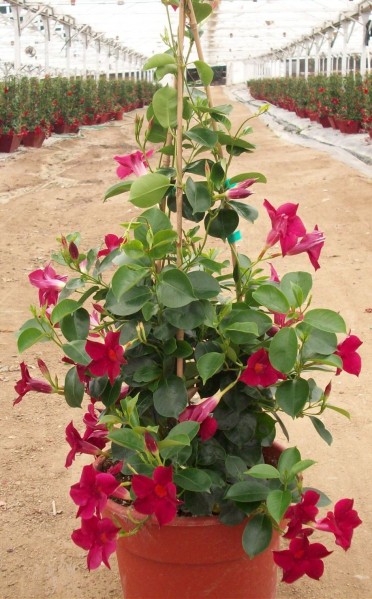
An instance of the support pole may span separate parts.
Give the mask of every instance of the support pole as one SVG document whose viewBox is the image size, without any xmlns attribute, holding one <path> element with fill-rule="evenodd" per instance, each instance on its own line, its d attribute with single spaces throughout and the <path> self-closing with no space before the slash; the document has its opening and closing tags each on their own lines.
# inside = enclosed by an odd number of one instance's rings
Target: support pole
<svg viewBox="0 0 372 599">
<path fill-rule="evenodd" d="M 20 70 L 21 64 L 21 38 L 20 15 L 20 10 L 18 5 L 12 5 L 12 13 L 14 16 L 14 66 L 16 74 Z"/>
</svg>

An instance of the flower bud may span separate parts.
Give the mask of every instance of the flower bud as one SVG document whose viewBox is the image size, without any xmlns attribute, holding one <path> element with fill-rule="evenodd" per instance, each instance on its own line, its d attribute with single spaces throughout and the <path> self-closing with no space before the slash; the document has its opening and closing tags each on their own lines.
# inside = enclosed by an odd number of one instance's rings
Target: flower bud
<svg viewBox="0 0 372 599">
<path fill-rule="evenodd" d="M 72 241 L 71 241 L 68 248 L 70 256 L 74 261 L 78 260 L 79 256 L 79 252 L 78 248 L 74 242 Z"/>
<path fill-rule="evenodd" d="M 157 444 L 155 440 L 150 433 L 146 431 L 145 434 L 145 442 L 147 450 L 151 453 L 154 454 L 158 453 L 158 448 Z"/>
</svg>

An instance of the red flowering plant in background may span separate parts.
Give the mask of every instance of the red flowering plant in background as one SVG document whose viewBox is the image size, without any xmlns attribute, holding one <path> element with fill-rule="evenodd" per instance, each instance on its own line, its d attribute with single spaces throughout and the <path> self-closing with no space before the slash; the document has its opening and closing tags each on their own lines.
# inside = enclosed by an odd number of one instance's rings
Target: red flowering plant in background
<svg viewBox="0 0 372 599">
<path fill-rule="evenodd" d="M 53 341 L 61 351 L 65 377 L 63 386 L 42 366 L 45 383 L 30 377 L 26 364 L 22 363 L 22 377 L 16 384 L 17 404 L 27 392 L 62 393 L 71 409 L 86 405 L 82 428 L 70 421 L 66 429 L 68 468 L 81 452 L 98 459 L 95 465 L 84 466 L 80 480 L 73 485 L 70 492 L 82 524 L 71 535 L 74 542 L 88 552 L 88 569 L 107 563 L 120 529 L 104 516 L 110 496 L 127 504 L 134 526 L 120 531 L 120 536 L 139 534 L 150 518 L 163 527 L 177 517 L 196 515 L 219 517 L 224 524 L 246 523 L 243 546 L 252 558 L 269 546 L 274 530 L 289 540 L 289 548 L 274 553 L 274 560 L 284 571 L 283 580 L 290 583 L 305 575 L 318 579 L 323 571 L 323 561 L 332 550 L 313 540 L 319 530 L 347 550 L 354 530 L 360 523 L 351 498 L 341 499 L 323 517 L 318 513 L 325 495 L 305 488 L 301 473 L 315 462 L 302 458 L 298 447 L 287 447 L 275 464 L 265 464 L 264 449 L 273 445 L 278 430 L 289 439 L 285 419 L 309 419 L 316 433 L 330 443 L 330 434 L 320 418 L 328 410 L 331 385 L 315 381 L 316 370 L 330 375 L 360 374 L 359 337 L 350 331 L 337 309 L 311 307 L 312 275 L 304 269 L 280 275 L 282 259 L 290 265 L 293 255 L 303 255 L 307 266 L 318 270 L 326 234 L 303 220 L 300 197 L 284 203 L 255 200 L 254 192 L 267 181 L 262 173 L 234 170 L 234 156 L 255 150 L 247 138 L 252 130 L 244 123 L 236 129 L 230 120 L 231 105 L 211 106 L 207 98 L 186 90 L 180 99 L 172 86 L 158 88 L 146 115 L 135 118 L 135 137 L 138 147 L 121 156 L 110 157 L 115 182 L 115 160 L 118 179 L 104 198 L 129 193 L 129 204 L 141 210 L 136 216 L 116 227 L 112 223 L 105 237 L 89 249 L 78 233 L 61 236 L 51 264 L 35 269 L 28 278 L 39 291 L 38 305 L 32 308 L 32 317 L 19 330 L 18 345 L 20 352 L 40 341 Z M 243 238 L 239 227 L 252 225 L 261 210 L 266 221 L 266 232 L 256 256 L 248 257 L 245 252 L 251 249 L 250 234 L 239 252 L 235 243 Z M 169 40 L 169 52 L 150 58 L 144 69 L 155 69 L 158 77 L 177 71 L 177 50 Z M 208 86 L 214 71 L 197 61 L 200 78 Z M 231 252 L 231 261 L 207 244 L 211 239 Z M 179 2 L 163 1 L 168 11 L 179 7 Z M 206 2 L 202 17 L 211 11 L 211 4 Z"/>
</svg>

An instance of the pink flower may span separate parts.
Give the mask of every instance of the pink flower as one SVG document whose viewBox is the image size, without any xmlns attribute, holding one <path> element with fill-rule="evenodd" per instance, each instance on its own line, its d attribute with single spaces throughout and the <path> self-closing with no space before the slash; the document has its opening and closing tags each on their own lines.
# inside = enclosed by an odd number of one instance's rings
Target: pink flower
<svg viewBox="0 0 372 599">
<path fill-rule="evenodd" d="M 267 387 L 276 383 L 280 379 L 286 379 L 286 375 L 275 369 L 270 363 L 268 353 L 264 348 L 262 348 L 250 356 L 247 362 L 247 367 L 241 375 L 239 380 L 248 385 L 253 386 L 260 385 L 264 387 Z"/>
<path fill-rule="evenodd" d="M 146 155 L 139 151 L 134 152 L 134 153 L 122 156 L 114 156 L 114 158 L 120 165 L 117 169 L 117 174 L 120 179 L 128 178 L 132 173 L 138 177 L 147 173 L 147 163 L 146 158 L 151 157 L 155 150 L 151 150 L 147 152 L 146 151 Z"/>
<path fill-rule="evenodd" d="M 113 494 L 118 487 L 119 483 L 112 474 L 97 471 L 92 464 L 83 467 L 80 481 L 72 486 L 70 490 L 70 495 L 75 504 L 79 506 L 77 517 L 84 519 L 89 519 L 93 516 L 95 512 L 100 516 L 109 496 Z"/>
<path fill-rule="evenodd" d="M 303 238 L 287 251 L 287 255 L 293 255 L 298 254 L 303 252 L 307 252 L 311 263 L 316 271 L 320 266 L 318 260 L 325 241 L 325 237 L 323 233 L 319 231 L 317 225 L 316 225 L 313 232 L 305 234 Z"/>
<path fill-rule="evenodd" d="M 339 375 L 342 370 L 350 374 L 359 375 L 361 371 L 361 356 L 355 351 L 362 345 L 362 341 L 355 335 L 348 335 L 346 339 L 342 343 L 338 344 L 336 354 L 342 359 L 343 367 L 342 369 L 337 369 L 336 375 Z"/>
<path fill-rule="evenodd" d="M 31 284 L 39 289 L 39 301 L 41 306 L 46 304 L 47 306 L 56 304 L 58 300 L 58 296 L 60 292 L 64 287 L 67 280 L 67 276 L 59 276 L 49 264 L 43 269 L 38 269 L 29 274 L 29 280 Z"/>
<path fill-rule="evenodd" d="M 87 561 L 88 569 L 91 570 L 98 568 L 102 562 L 110 569 L 108 560 L 110 556 L 116 549 L 116 540 L 117 534 L 120 529 L 114 525 L 110 519 L 106 518 L 100 519 L 95 516 L 91 518 L 82 520 L 80 529 L 74 530 L 71 536 L 74 543 L 80 547 L 88 551 Z"/>
<path fill-rule="evenodd" d="M 99 251 L 98 253 L 98 257 L 105 256 L 121 246 L 121 244 L 125 242 L 125 238 L 123 237 L 118 237 L 117 235 L 113 234 L 108 234 L 105 236 L 105 240 L 106 248 Z"/>
<path fill-rule="evenodd" d="M 265 199 L 264 204 L 272 223 L 272 228 L 267 237 L 266 243 L 269 248 L 279 241 L 281 246 L 283 256 L 287 254 L 289 249 L 291 249 L 296 243 L 298 239 L 306 234 L 306 230 L 300 218 L 296 215 L 298 204 L 288 203 L 281 205 L 276 209 Z"/>
<path fill-rule="evenodd" d="M 212 437 L 215 433 L 218 427 L 216 419 L 211 416 L 211 414 L 220 401 L 214 397 L 209 397 L 198 404 L 187 407 L 178 417 L 179 422 L 190 421 L 201 423 L 198 435 L 199 434 L 202 440 L 205 441 Z"/>
<path fill-rule="evenodd" d="M 108 439 L 101 436 L 95 436 L 88 428 L 83 437 L 79 433 L 73 425 L 73 421 L 65 428 L 66 440 L 71 448 L 71 449 L 66 458 L 65 466 L 66 468 L 70 467 L 75 458 L 76 453 L 81 453 L 93 455 L 99 454 L 101 449 L 105 447 L 107 440 Z"/>
<path fill-rule="evenodd" d="M 18 393 L 18 397 L 13 401 L 13 405 L 18 404 L 29 391 L 34 391 L 49 394 L 53 392 L 52 386 L 44 380 L 37 379 L 30 376 L 28 368 L 24 361 L 20 364 L 21 372 L 21 378 L 16 384 L 14 388 L 17 393 Z"/>
<path fill-rule="evenodd" d="M 275 268 L 272 263 L 269 263 L 270 267 L 270 277 L 269 281 L 280 283 L 280 279 L 278 274 Z"/>
<path fill-rule="evenodd" d="M 165 467 L 159 466 L 153 471 L 153 479 L 143 475 L 134 475 L 132 478 L 132 489 L 136 496 L 136 498 L 133 503 L 134 507 L 139 513 L 149 515 L 154 513 L 160 526 L 171 522 L 176 516 L 178 501 L 176 495 L 176 485 L 172 482 L 173 478 L 172 466 Z"/>
<path fill-rule="evenodd" d="M 337 545 L 341 546 L 346 551 L 350 547 L 354 529 L 359 526 L 362 522 L 359 517 L 357 511 L 353 509 L 354 500 L 345 498 L 335 503 L 334 512 L 329 511 L 326 517 L 316 522 L 316 528 L 323 531 L 332 532 L 335 536 Z"/>
<path fill-rule="evenodd" d="M 104 339 L 104 343 L 87 340 L 85 348 L 87 353 L 92 358 L 92 362 L 87 367 L 92 374 L 98 376 L 108 375 L 111 384 L 113 384 L 115 379 L 120 373 L 120 369 L 121 365 L 126 363 L 124 356 L 123 358 L 124 351 L 123 347 L 119 344 L 120 332 L 113 332 L 109 331 Z"/>
<path fill-rule="evenodd" d="M 108 435 L 108 430 L 105 424 L 99 423 L 97 414 L 93 404 L 89 404 L 86 412 L 83 417 L 83 421 L 87 428 L 91 431 L 104 431 Z"/>
<path fill-rule="evenodd" d="M 291 583 L 299 579 L 305 574 L 311 578 L 319 580 L 323 573 L 324 569 L 323 559 L 332 553 L 327 550 L 325 546 L 319 543 L 310 544 L 307 535 L 292 539 L 289 546 L 289 549 L 280 551 L 273 551 L 273 558 L 275 563 L 283 569 L 283 575 L 282 582 Z"/>
<path fill-rule="evenodd" d="M 310 522 L 314 522 L 319 510 L 316 506 L 317 502 L 319 501 L 320 495 L 314 491 L 308 490 L 302 495 L 300 503 L 289 507 L 285 514 L 284 518 L 289 520 L 288 529 L 284 537 L 289 538 L 294 538 L 301 532 L 302 524 L 306 524 Z"/>
<path fill-rule="evenodd" d="M 231 188 L 226 191 L 225 194 L 226 197 L 231 200 L 238 199 L 244 199 L 248 197 L 254 193 L 247 188 L 256 183 L 256 179 L 248 179 L 243 181 L 234 187 Z"/>
</svg>

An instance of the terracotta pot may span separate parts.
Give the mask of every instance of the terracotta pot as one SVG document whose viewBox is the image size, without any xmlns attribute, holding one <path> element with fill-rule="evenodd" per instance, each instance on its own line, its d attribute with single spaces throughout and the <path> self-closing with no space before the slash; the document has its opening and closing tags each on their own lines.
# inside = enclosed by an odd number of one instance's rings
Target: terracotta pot
<svg viewBox="0 0 372 599">
<path fill-rule="evenodd" d="M 21 144 L 22 138 L 22 134 L 0 134 L 0 152 L 9 153 L 15 152 Z"/>
<path fill-rule="evenodd" d="M 45 140 L 46 136 L 44 132 L 39 132 L 31 131 L 24 135 L 22 139 L 22 144 L 27 147 L 29 147 L 40 148 Z"/>
<path fill-rule="evenodd" d="M 318 116 L 318 122 L 323 126 L 321 127 L 327 128 L 331 127 L 331 123 L 330 123 L 328 115 L 323 115 L 325 116 Z"/>
<path fill-rule="evenodd" d="M 200 599 L 207 597 L 214 599 L 276 599 L 276 570 L 271 551 L 279 549 L 279 534 L 274 532 L 271 544 L 263 553 L 251 560 L 245 553 L 242 547 L 242 534 L 247 521 L 235 526 L 227 526 L 221 523 L 217 517 L 185 517 L 176 517 L 172 523 L 160 528 L 155 520 L 149 519 L 139 533 L 132 536 L 119 538 L 117 544 L 117 557 L 123 592 L 125 599 Z M 127 530 L 133 528 L 133 524 L 127 519 L 128 508 L 109 500 L 103 514 Z M 276 464 L 282 448 L 275 446 L 266 450 L 265 462 Z M 131 516 L 141 521 L 144 516 L 131 510 Z"/>
</svg>

